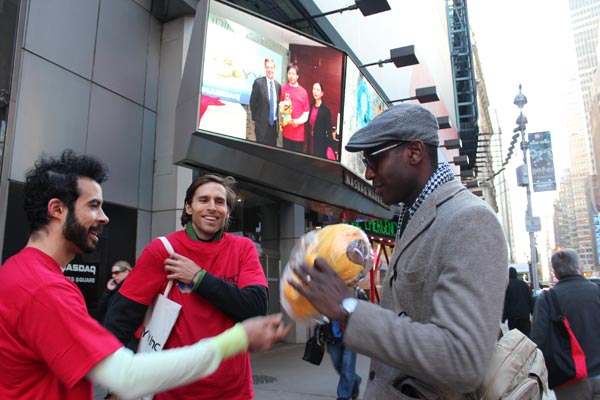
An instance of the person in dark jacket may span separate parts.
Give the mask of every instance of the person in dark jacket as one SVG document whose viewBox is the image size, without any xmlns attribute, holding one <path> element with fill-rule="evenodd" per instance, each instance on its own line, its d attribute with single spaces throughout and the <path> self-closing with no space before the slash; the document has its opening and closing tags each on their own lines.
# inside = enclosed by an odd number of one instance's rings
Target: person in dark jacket
<svg viewBox="0 0 600 400">
<path fill-rule="evenodd" d="M 518 278 L 516 269 L 513 267 L 509 267 L 509 283 L 506 292 L 502 322 L 508 321 L 508 329 L 517 329 L 527 336 L 530 337 L 531 327 L 530 314 L 533 314 L 533 299 L 531 291 L 527 283 Z"/>
<path fill-rule="evenodd" d="M 128 275 L 132 268 L 129 262 L 122 260 L 120 260 L 115 262 L 111 268 L 111 279 L 107 283 L 106 287 L 98 302 L 97 308 L 98 312 L 99 320 L 103 321 L 108 305 L 112 298 L 113 294 L 117 292 Z"/>
<path fill-rule="evenodd" d="M 275 79 L 275 72 L 276 68 L 275 61 L 269 57 L 264 59 L 265 76 L 257 78 L 253 84 L 250 99 L 250 107 L 255 127 L 256 142 L 276 146 L 278 137 L 278 106 L 281 89 L 281 85 Z"/>
<path fill-rule="evenodd" d="M 554 387 L 554 392 L 557 400 L 570 399 L 600 399 L 600 288 L 581 275 L 579 258 L 576 252 L 570 248 L 556 252 L 552 257 L 551 262 L 555 275 L 559 282 L 550 290 L 555 293 L 559 304 L 561 313 L 568 319 L 570 326 L 585 355 L 588 378 L 578 382 L 564 386 Z M 550 305 L 549 293 L 544 292 L 536 302 L 533 319 L 531 338 L 542 349 L 549 335 L 552 320 L 549 313 Z"/>
<path fill-rule="evenodd" d="M 327 158 L 327 148 L 331 147 L 330 154 L 333 160 L 337 159 L 337 146 L 334 145 L 335 142 L 332 137 L 331 111 L 323 102 L 324 90 L 321 83 L 317 82 L 313 84 L 312 93 L 314 101 L 310 109 L 308 119 L 309 123 L 305 125 L 307 130 L 305 137 L 307 138 L 306 143 L 307 146 L 306 153 L 314 155 L 323 158 Z"/>
</svg>

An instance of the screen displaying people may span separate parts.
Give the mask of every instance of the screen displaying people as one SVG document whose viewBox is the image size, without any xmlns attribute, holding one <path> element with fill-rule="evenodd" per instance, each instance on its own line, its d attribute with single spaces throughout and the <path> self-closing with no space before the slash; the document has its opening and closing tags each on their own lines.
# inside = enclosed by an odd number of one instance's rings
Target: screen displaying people
<svg viewBox="0 0 600 400">
<path fill-rule="evenodd" d="M 364 127 L 374 118 L 386 109 L 387 105 L 368 81 L 364 77 L 356 65 L 348 58 L 346 64 L 346 75 L 344 99 L 344 109 L 343 132 L 349 132 L 350 134 L 342 136 L 341 140 L 343 149 L 352 133 Z M 363 178 L 365 174 L 365 167 L 361 159 L 361 155 L 357 153 L 352 153 L 342 150 L 340 159 L 342 164 L 357 176 Z"/>
<path fill-rule="evenodd" d="M 318 82 L 327 87 L 327 107 L 330 112 L 330 130 L 338 132 L 341 120 L 342 92 L 342 79 L 345 56 L 341 51 L 219 2 L 210 2 L 205 32 L 205 43 L 198 106 L 197 131 L 215 133 L 305 154 L 317 155 L 308 146 L 305 130 L 311 103 L 313 99 L 311 93 L 313 83 Z M 286 108 L 281 114 L 281 101 Z M 327 158 L 326 153 L 320 153 L 319 157 Z M 295 65 L 291 70 L 286 67 L 291 64 Z M 336 149 L 332 148 L 331 153 L 335 154 Z M 286 92 L 290 98 L 286 101 Z"/>
</svg>

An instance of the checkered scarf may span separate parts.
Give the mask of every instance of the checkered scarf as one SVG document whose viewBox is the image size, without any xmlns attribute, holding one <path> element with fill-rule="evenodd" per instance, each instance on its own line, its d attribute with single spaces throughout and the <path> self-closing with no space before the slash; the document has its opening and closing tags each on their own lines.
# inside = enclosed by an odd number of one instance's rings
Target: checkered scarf
<svg viewBox="0 0 600 400">
<path fill-rule="evenodd" d="M 422 191 L 412 206 L 408 207 L 405 203 L 400 203 L 399 212 L 398 227 L 396 239 L 396 243 L 398 243 L 404 227 L 406 226 L 412 217 L 427 198 L 439 187 L 443 184 L 453 180 L 454 176 L 452 171 L 448 163 L 442 163 L 429 179 Z"/>
</svg>

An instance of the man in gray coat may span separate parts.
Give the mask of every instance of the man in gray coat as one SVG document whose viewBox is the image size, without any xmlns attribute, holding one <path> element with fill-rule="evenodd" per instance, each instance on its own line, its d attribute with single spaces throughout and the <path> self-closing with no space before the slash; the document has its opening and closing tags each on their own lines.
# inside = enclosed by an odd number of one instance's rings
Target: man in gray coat
<svg viewBox="0 0 600 400">
<path fill-rule="evenodd" d="M 506 285 L 507 247 L 502 229 L 494 213 L 486 203 L 472 194 L 453 177 L 453 173 L 447 163 L 437 164 L 437 149 L 439 142 L 437 120 L 432 113 L 420 105 L 403 103 L 386 110 L 353 135 L 345 148 L 352 152 L 363 151 L 367 179 L 372 181 L 375 192 L 389 205 L 400 204 L 397 236 L 394 250 L 382 288 L 381 306 L 353 299 L 352 292 L 322 259 L 317 259 L 313 268 L 306 265 L 295 266 L 295 271 L 302 282 L 291 284 L 309 299 L 318 310 L 331 319 L 346 322 L 344 344 L 352 350 L 370 356 L 372 360 L 364 399 L 462 399 L 480 384 L 492 356 L 499 331 Z"/>
</svg>

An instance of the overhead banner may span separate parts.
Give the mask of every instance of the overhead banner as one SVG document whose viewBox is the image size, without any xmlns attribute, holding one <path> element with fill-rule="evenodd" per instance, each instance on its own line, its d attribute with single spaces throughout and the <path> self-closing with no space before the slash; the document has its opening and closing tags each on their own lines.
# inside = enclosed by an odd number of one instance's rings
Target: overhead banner
<svg viewBox="0 0 600 400">
<path fill-rule="evenodd" d="M 529 133 L 529 149 L 531 169 L 531 175 L 534 192 L 550 191 L 556 190 L 556 183 L 550 132 L 546 131 L 547 132 Z"/>
</svg>

